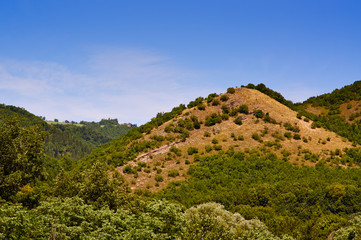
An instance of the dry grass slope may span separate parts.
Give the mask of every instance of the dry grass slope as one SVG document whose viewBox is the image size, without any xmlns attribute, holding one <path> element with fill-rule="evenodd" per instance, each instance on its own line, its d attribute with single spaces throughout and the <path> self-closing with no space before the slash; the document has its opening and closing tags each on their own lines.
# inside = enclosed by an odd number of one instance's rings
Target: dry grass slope
<svg viewBox="0 0 361 240">
<path fill-rule="evenodd" d="M 256 90 L 244 88 L 237 88 L 234 94 L 225 93 L 229 98 L 220 100 L 221 96 L 216 98 L 221 104 L 213 106 L 212 102 L 208 103 L 204 101 L 205 109 L 201 110 L 197 107 L 184 110 L 180 116 L 152 130 L 150 134 L 145 134 L 141 140 L 151 140 L 156 136 L 163 136 L 165 139 L 160 146 L 140 155 L 133 161 L 127 164 L 134 167 L 140 166 L 137 172 L 132 174 L 124 174 L 126 179 L 131 183 L 132 189 L 148 189 L 154 192 L 165 186 L 171 181 L 183 180 L 187 177 L 186 172 L 191 164 L 196 164 L 198 155 L 214 154 L 219 151 L 232 149 L 236 151 L 241 150 L 248 152 L 257 148 L 261 153 L 273 152 L 281 158 L 299 165 L 315 165 L 317 161 L 324 161 L 333 152 L 352 147 L 352 144 L 334 133 L 324 129 L 311 127 L 312 122 L 302 117 L 297 117 L 297 113 L 266 95 Z M 214 113 L 222 114 L 222 105 L 226 105 L 231 109 L 235 109 L 242 105 L 248 105 L 249 114 L 240 113 L 212 126 L 205 126 L 206 117 Z M 189 137 L 182 141 L 177 134 L 168 130 L 177 126 L 180 120 L 189 119 L 194 115 L 201 124 L 200 129 L 189 130 Z M 253 115 L 256 110 L 262 110 L 263 114 L 268 114 L 273 121 L 266 121 Z M 242 120 L 242 124 L 238 125 L 233 121 L 239 116 Z M 310 158 L 310 161 L 304 160 L 306 155 L 310 157 L 313 153 L 318 159 Z M 117 169 L 123 173 L 126 166 L 122 166 Z M 336 162 L 329 162 L 330 165 L 340 164 Z"/>
</svg>

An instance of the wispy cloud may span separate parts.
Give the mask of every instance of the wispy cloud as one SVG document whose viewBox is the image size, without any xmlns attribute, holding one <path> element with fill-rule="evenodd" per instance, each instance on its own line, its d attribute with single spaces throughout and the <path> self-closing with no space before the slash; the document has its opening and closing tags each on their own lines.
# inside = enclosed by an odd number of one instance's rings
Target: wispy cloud
<svg viewBox="0 0 361 240">
<path fill-rule="evenodd" d="M 171 110 L 171 108 L 181 103 L 186 103 L 198 95 L 207 94 L 210 90 L 206 88 L 192 90 L 188 85 L 200 76 L 175 66 L 167 58 L 146 52 L 138 51 L 125 51 L 113 49 L 91 55 L 83 68 L 87 70 L 80 74 L 70 70 L 65 66 L 56 63 L 42 62 L 27 62 L 11 60 L 0 60 L 0 86 L 1 102 L 22 107 L 38 115 L 45 116 L 49 119 L 58 118 L 62 120 L 97 120 L 108 117 L 117 118 L 122 122 L 143 123 L 147 121 L 158 112 Z"/>
</svg>

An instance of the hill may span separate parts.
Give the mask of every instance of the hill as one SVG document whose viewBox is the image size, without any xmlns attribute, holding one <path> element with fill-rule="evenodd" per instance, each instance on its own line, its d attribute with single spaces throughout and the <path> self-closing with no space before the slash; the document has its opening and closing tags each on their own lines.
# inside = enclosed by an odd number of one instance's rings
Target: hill
<svg viewBox="0 0 361 240">
<path fill-rule="evenodd" d="M 103 120 L 98 123 L 92 122 L 83 122 L 83 124 L 62 123 L 50 122 L 45 121 L 44 118 L 36 116 L 22 108 L 0 104 L 0 121 L 3 122 L 12 119 L 16 120 L 23 126 L 39 126 L 47 132 L 46 142 L 44 147 L 45 151 L 48 156 L 57 158 L 68 157 L 75 160 L 79 159 L 90 153 L 95 148 L 110 141 L 115 138 L 125 133 L 130 129 L 135 126 L 131 124 L 118 124 L 118 120 L 114 119 Z"/>
<path fill-rule="evenodd" d="M 210 94 L 206 99 L 198 98 L 186 106 L 175 108 L 169 115 L 175 115 L 169 119 L 161 119 L 165 116 L 159 113 L 157 118 L 153 119 L 153 125 L 143 126 L 136 131 L 131 132 L 126 137 L 112 142 L 98 149 L 85 159 L 89 163 L 95 159 L 107 162 L 114 165 L 125 177 L 131 184 L 131 189 L 143 189 L 158 190 L 165 186 L 172 181 L 186 179 L 189 166 L 197 163 L 200 156 L 211 155 L 221 152 L 234 151 L 232 152 L 243 151 L 250 153 L 255 150 L 264 153 L 275 153 L 279 158 L 297 165 L 315 166 L 316 163 L 321 162 L 331 166 L 355 166 L 360 163 L 348 157 L 348 149 L 353 148 L 352 143 L 332 132 L 314 126 L 312 121 L 257 90 L 248 88 L 231 89 L 222 95 Z"/>
<path fill-rule="evenodd" d="M 361 130 L 360 126 L 361 120 L 361 81 L 357 81 L 352 84 L 333 91 L 333 92 L 321 95 L 316 97 L 312 97 L 301 104 L 297 104 L 295 107 L 298 111 L 313 120 L 317 126 L 321 126 L 338 134 L 356 143 L 361 144 Z"/>
<path fill-rule="evenodd" d="M 15 144 L 2 144 L 1 150 L 8 155 L 7 160 L 12 163 L 13 172 L 1 172 L 0 177 L 0 194 L 7 202 L 0 205 L 1 224 L 0 235 L 5 236 L 25 236 L 29 238 L 45 238 L 50 235 L 77 238 L 88 236 L 102 238 L 161 239 L 357 239 L 361 209 L 361 172 L 360 168 L 361 152 L 357 144 L 346 139 L 324 128 L 316 116 L 315 121 L 310 119 L 313 115 L 303 110 L 301 105 L 295 105 L 286 100 L 278 93 L 261 84 L 256 86 L 251 85 L 235 89 L 230 87 L 225 94 L 211 94 L 206 98 L 200 97 L 186 105 L 181 105 L 166 113 L 159 113 L 149 122 L 137 128 L 133 128 L 124 135 L 96 148 L 91 154 L 73 164 L 66 158 L 59 160 L 64 162 L 62 169 L 55 167 L 46 173 L 19 182 L 7 180 L 18 176 L 17 168 L 28 177 L 33 168 L 22 168 L 18 163 L 18 158 L 40 167 L 40 158 L 17 146 L 26 138 L 31 145 L 41 146 L 41 141 L 36 139 L 35 128 L 23 128 L 13 125 L 14 131 L 8 131 L 7 126 L 0 125 L 3 139 Z M 59 131 L 76 133 L 88 123 L 76 124 L 52 123 Z M 3 189 L 10 184 L 20 186 L 8 194 Z M 40 179 L 51 174 L 52 178 Z M 111 124 L 112 120 L 108 119 L 104 122 Z M 21 134 L 10 134 L 16 130 Z M 7 221 L 9 215 L 13 221 Z M 24 207 L 15 204 L 20 202 Z"/>
</svg>

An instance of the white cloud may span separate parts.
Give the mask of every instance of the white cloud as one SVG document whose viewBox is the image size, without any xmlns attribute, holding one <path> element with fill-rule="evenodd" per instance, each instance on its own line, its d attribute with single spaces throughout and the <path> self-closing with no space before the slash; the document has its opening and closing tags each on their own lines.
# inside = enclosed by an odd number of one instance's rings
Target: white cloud
<svg viewBox="0 0 361 240">
<path fill-rule="evenodd" d="M 49 119 L 57 118 L 61 120 L 98 120 L 109 117 L 118 119 L 122 122 L 129 122 L 141 124 L 146 122 L 158 112 L 171 110 L 171 108 L 182 103 L 186 103 L 198 96 L 207 94 L 212 91 L 205 88 L 192 90 L 192 84 L 200 75 L 183 70 L 172 65 L 170 60 L 164 57 L 140 51 L 124 51 L 112 49 L 92 55 L 84 66 L 85 72 L 81 74 L 70 70 L 65 66 L 56 63 L 40 62 L 26 62 L 10 60 L 0 61 L 0 100 L 4 103 L 23 107 L 35 114 L 45 116 Z"/>
</svg>

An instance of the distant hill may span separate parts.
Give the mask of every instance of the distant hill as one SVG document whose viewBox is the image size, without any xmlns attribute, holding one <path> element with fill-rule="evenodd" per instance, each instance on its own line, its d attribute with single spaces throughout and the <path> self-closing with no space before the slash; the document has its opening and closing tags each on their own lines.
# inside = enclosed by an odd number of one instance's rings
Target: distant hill
<svg viewBox="0 0 361 240">
<path fill-rule="evenodd" d="M 106 143 L 117 137 L 122 135 L 135 126 L 131 124 L 118 124 L 118 120 L 114 119 L 103 120 L 97 123 L 95 122 L 82 122 L 83 124 L 62 123 L 50 122 L 45 121 L 42 117 L 36 116 L 22 108 L 18 107 L 1 104 L 0 107 L 0 121 L 3 121 L 7 119 L 14 119 L 21 123 L 24 126 L 30 126 L 37 125 L 42 127 L 48 134 L 45 146 L 45 151 L 48 156 L 57 158 L 68 157 L 76 160 L 81 158 L 88 154 L 96 147 Z"/>
</svg>

